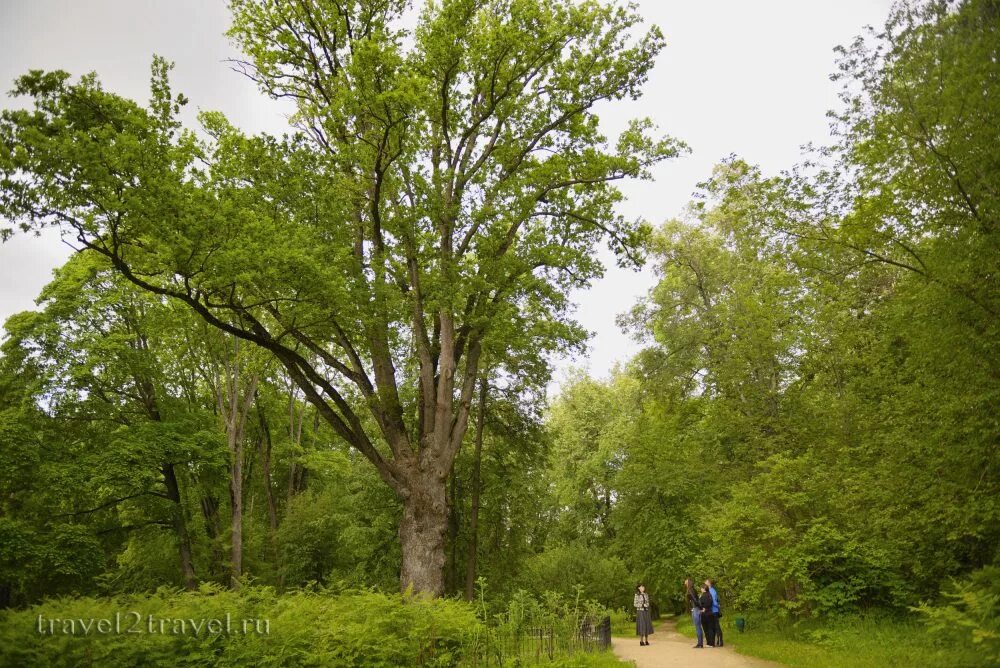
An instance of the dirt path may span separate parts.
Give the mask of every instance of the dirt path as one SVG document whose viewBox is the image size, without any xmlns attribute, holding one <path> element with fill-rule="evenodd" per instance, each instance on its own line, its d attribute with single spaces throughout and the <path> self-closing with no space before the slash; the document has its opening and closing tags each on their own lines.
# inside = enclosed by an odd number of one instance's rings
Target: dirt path
<svg viewBox="0 0 1000 668">
<path fill-rule="evenodd" d="M 640 646 L 638 637 L 612 637 L 612 647 L 615 654 L 621 659 L 635 661 L 637 668 L 701 667 L 722 668 L 772 668 L 781 665 L 737 654 L 730 648 L 728 641 L 723 648 L 708 648 L 696 649 L 692 647 L 695 641 L 676 632 L 673 620 L 668 619 L 658 626 L 651 637 L 649 646 Z"/>
</svg>

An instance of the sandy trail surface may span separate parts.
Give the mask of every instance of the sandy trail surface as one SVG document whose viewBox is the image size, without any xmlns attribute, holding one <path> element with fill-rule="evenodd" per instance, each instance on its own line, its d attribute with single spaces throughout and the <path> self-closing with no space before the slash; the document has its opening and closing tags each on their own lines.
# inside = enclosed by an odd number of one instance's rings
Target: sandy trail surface
<svg viewBox="0 0 1000 668">
<path fill-rule="evenodd" d="M 773 668 L 782 665 L 737 654 L 727 641 L 724 647 L 693 649 L 694 640 L 676 632 L 674 620 L 668 619 L 655 628 L 655 632 L 650 638 L 650 646 L 640 646 L 638 637 L 612 637 L 612 647 L 615 655 L 622 659 L 634 661 L 638 668 L 700 667 L 725 668 Z"/>
</svg>

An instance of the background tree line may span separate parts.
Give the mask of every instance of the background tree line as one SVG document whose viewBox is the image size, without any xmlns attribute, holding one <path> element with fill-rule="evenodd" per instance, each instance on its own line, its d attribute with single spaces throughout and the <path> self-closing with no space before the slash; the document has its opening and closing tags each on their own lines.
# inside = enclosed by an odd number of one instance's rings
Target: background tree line
<svg viewBox="0 0 1000 668">
<path fill-rule="evenodd" d="M 559 536 L 617 556 L 655 590 L 679 598 L 678 579 L 689 573 L 718 576 L 728 605 L 805 616 L 881 608 L 902 611 L 945 594 L 977 592 L 958 605 L 981 623 L 996 618 L 998 550 L 1000 546 L 998 312 L 1000 305 L 1000 170 L 995 145 L 1000 132 L 1000 15 L 996 2 L 898 4 L 883 32 L 871 31 L 838 53 L 843 109 L 831 115 L 834 142 L 788 173 L 771 177 L 734 156 L 717 167 L 684 218 L 660 227 L 652 242 L 652 263 L 661 280 L 621 322 L 647 347 L 607 381 L 580 376 L 556 400 L 549 423 L 557 452 L 553 473 L 566 491 Z"/>
</svg>

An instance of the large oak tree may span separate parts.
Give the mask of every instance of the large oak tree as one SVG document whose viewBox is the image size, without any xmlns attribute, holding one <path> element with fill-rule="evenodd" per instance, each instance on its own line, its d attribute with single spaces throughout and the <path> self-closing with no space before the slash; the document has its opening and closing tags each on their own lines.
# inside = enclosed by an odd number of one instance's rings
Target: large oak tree
<svg viewBox="0 0 1000 668">
<path fill-rule="evenodd" d="M 184 130 L 177 117 L 185 99 L 170 92 L 167 62 L 155 58 L 149 108 L 102 90 L 95 74 L 73 81 L 68 73 L 32 71 L 17 81 L 14 94 L 33 98 L 33 109 L 4 112 L 0 121 L 0 213 L 26 230 L 58 225 L 78 247 L 102 253 L 132 284 L 185 303 L 209 324 L 270 351 L 334 431 L 364 455 L 401 500 L 402 587 L 441 594 L 447 514 L 446 477 L 467 429 L 483 347 L 502 337 L 511 352 L 579 336 L 579 328 L 569 317 L 568 291 L 601 275 L 594 246 L 607 238 L 624 262 L 634 260 L 646 226 L 617 215 L 618 179 L 648 177 L 648 167 L 679 152 L 677 141 L 651 138 L 649 121 L 633 121 L 612 144 L 600 133 L 598 106 L 638 96 L 663 42 L 658 30 L 641 31 L 635 9 L 566 0 L 449 0 L 427 4 L 410 32 L 406 3 L 396 0 L 301 1 L 233 1 L 232 36 L 249 58 L 235 64 L 270 96 L 295 100 L 292 134 L 246 137 L 217 113 L 202 113 L 202 132 Z"/>
</svg>

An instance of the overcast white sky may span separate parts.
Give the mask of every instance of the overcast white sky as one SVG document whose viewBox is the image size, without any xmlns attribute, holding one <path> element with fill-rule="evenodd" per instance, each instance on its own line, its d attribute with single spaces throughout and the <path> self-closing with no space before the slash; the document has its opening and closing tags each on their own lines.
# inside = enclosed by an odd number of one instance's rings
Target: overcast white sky
<svg viewBox="0 0 1000 668">
<path fill-rule="evenodd" d="M 836 87 L 828 78 L 834 67 L 833 47 L 849 42 L 867 24 L 882 25 L 891 0 L 639 0 L 640 13 L 663 30 L 667 41 L 641 101 L 607 110 L 602 120 L 611 136 L 632 116 L 651 116 L 662 130 L 689 143 L 693 153 L 657 168 L 655 181 L 625 185 L 628 198 L 621 212 L 657 223 L 680 214 L 699 181 L 704 180 L 715 163 L 732 152 L 774 173 L 798 161 L 803 143 L 823 143 L 828 135 L 827 110 L 836 107 Z M 105 88 L 140 101 L 148 100 L 149 66 L 154 52 L 176 62 L 171 85 L 191 99 L 188 121 L 198 109 L 218 109 L 247 132 L 285 130 L 283 109 L 258 94 L 252 83 L 229 69 L 223 59 L 238 55 L 223 34 L 229 22 L 224 0 L 0 0 L 0 91 L 8 91 L 15 77 L 31 68 L 64 69 L 76 75 L 96 70 Z M 628 309 L 653 284 L 651 269 L 638 273 L 618 269 L 607 252 L 608 275 L 589 290 L 575 295 L 580 322 L 594 333 L 587 357 L 560 362 L 558 377 L 574 364 L 601 376 L 636 352 L 636 345 L 615 326 L 615 315 Z M 53 233 L 39 238 L 21 235 L 0 246 L 0 322 L 16 312 L 34 307 L 34 298 L 70 252 Z M 0 106 L 7 108 L 16 103 L 0 94 Z"/>
</svg>

